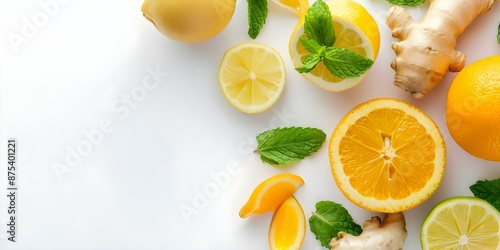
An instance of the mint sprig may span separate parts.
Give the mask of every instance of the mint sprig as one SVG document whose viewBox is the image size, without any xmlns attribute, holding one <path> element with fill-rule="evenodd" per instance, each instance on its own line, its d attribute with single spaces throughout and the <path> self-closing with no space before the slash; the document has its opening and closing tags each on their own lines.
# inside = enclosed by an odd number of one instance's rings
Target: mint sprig
<svg viewBox="0 0 500 250">
<path fill-rule="evenodd" d="M 260 157 L 263 162 L 275 165 L 285 165 L 293 163 L 312 155 L 320 149 L 326 138 L 326 134 L 319 129 L 314 128 L 292 127 L 287 127 L 283 128 L 278 128 L 266 131 L 257 136 L 257 140 L 258 144 L 256 152 L 260 153 Z"/>
<path fill-rule="evenodd" d="M 470 191 L 471 190 L 475 197 L 485 200 L 491 204 L 500 211 L 500 178 L 492 180 L 480 180 L 478 181 L 474 184 L 469 187 Z"/>
<path fill-rule="evenodd" d="M 424 0 L 386 0 L 390 3 L 395 5 L 404 6 L 416 6 L 424 3 L 426 1 Z"/>
<path fill-rule="evenodd" d="M 360 55 L 348 49 L 332 47 L 336 40 L 334 28 L 332 22 L 332 17 L 328 5 L 322 0 L 317 0 L 309 9 L 305 16 L 304 28 L 304 32 L 307 37 L 300 37 L 299 40 L 301 44 L 310 54 L 306 56 L 301 66 L 294 68 L 300 73 L 309 73 L 322 61 L 330 73 L 340 78 L 345 79 L 352 78 L 360 76 L 370 69 L 374 62 L 370 59 Z"/>
<path fill-rule="evenodd" d="M 339 232 L 347 233 L 356 236 L 361 234 L 362 230 L 361 226 L 354 222 L 353 219 L 342 205 L 331 201 L 320 201 L 315 206 L 316 210 L 309 219 L 310 230 L 314 233 L 316 237 L 320 242 L 322 246 L 329 248 L 329 244 L 332 238 L 337 237 Z"/>
<path fill-rule="evenodd" d="M 255 39 L 258 35 L 266 22 L 268 11 L 268 7 L 267 0 L 247 0 L 248 4 L 248 23 L 249 27 L 248 34 L 252 39 Z"/>
</svg>

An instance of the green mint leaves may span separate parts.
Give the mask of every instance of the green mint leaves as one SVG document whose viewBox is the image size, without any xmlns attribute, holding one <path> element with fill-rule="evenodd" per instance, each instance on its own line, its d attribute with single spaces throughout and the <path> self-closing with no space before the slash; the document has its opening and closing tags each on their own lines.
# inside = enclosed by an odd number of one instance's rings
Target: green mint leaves
<svg viewBox="0 0 500 250">
<path fill-rule="evenodd" d="M 302 37 L 299 40 L 301 44 L 310 54 L 305 58 L 300 67 L 294 68 L 300 73 L 310 73 L 321 61 L 332 74 L 340 78 L 344 79 L 357 77 L 365 73 L 373 64 L 373 60 L 360 55 L 348 49 L 332 47 L 336 39 L 334 29 L 332 22 L 332 17 L 328 5 L 322 0 L 317 0 L 311 7 L 305 15 L 304 32 L 308 38 Z"/>
<path fill-rule="evenodd" d="M 320 242 L 322 246 L 329 248 L 329 244 L 332 238 L 337 237 L 339 232 L 344 232 L 356 236 L 361 234 L 362 230 L 361 226 L 355 223 L 345 208 L 340 204 L 330 201 L 320 201 L 315 206 L 316 210 L 309 219 L 310 228 Z"/>
<path fill-rule="evenodd" d="M 389 3 L 401 6 L 416 6 L 421 4 L 425 2 L 425 0 L 387 0 Z"/>
<path fill-rule="evenodd" d="M 307 55 L 302 64 L 300 67 L 294 68 L 300 73 L 308 73 L 314 69 L 318 63 L 322 61 L 325 53 L 326 47 L 319 44 L 316 40 L 308 38 L 300 37 L 299 40 L 304 48 L 312 54 Z"/>
<path fill-rule="evenodd" d="M 487 201 L 500 211 L 500 178 L 492 180 L 481 180 L 470 186 L 469 189 L 471 190 L 475 197 L 480 198 Z"/>
<path fill-rule="evenodd" d="M 343 79 L 358 77 L 364 73 L 372 66 L 374 62 L 370 59 L 362 56 L 354 52 L 344 48 L 339 48 L 327 47 L 325 53 L 323 62 L 329 71 L 334 75 Z"/>
<path fill-rule="evenodd" d="M 500 22 L 498 28 L 497 40 L 500 45 Z"/>
<path fill-rule="evenodd" d="M 315 2 L 307 12 L 305 16 L 304 31 L 308 38 L 312 39 L 318 42 L 320 46 L 325 46 L 329 47 L 334 45 L 335 39 L 335 34 L 332 22 L 332 17 L 328 5 L 324 1 L 320 0 L 320 1 Z"/>
<path fill-rule="evenodd" d="M 285 165 L 293 163 L 313 154 L 320 149 L 326 138 L 326 134 L 319 129 L 313 128 L 291 127 L 285 128 L 278 128 L 266 131 L 258 135 L 257 138 L 258 145 L 256 151 L 260 153 L 260 157 L 263 162 L 275 165 Z"/>
<path fill-rule="evenodd" d="M 247 0 L 248 4 L 248 22 L 249 26 L 248 35 L 253 39 L 255 39 L 258 35 L 263 27 L 265 23 L 267 18 L 268 10 L 267 0 Z"/>
</svg>

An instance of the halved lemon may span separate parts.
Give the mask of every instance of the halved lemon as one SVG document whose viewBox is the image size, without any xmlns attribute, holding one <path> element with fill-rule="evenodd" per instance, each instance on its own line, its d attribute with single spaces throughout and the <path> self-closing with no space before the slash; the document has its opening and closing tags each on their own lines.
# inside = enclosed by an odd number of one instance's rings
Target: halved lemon
<svg viewBox="0 0 500 250">
<path fill-rule="evenodd" d="M 336 36 L 336 40 L 333 47 L 346 48 L 375 61 L 378 54 L 380 43 L 380 34 L 378 26 L 375 20 L 366 10 L 362 5 L 350 0 L 333 0 L 324 2 L 328 4 L 332 16 L 332 20 Z M 321 61 L 310 73 L 300 74 L 310 82 L 325 90 L 332 91 L 341 91 L 355 86 L 363 79 L 366 73 L 356 78 L 344 79 L 339 78 L 331 74 L 324 64 Z M 304 30 L 304 18 L 301 18 L 297 24 L 293 32 L 289 41 L 289 52 L 292 60 L 295 67 L 299 67 L 305 58 L 309 53 L 302 45 L 299 40 L 299 37 L 305 37 Z"/>
<path fill-rule="evenodd" d="M 231 48 L 225 52 L 218 70 L 218 82 L 223 95 L 228 102 L 237 109 L 246 113 L 257 113 L 265 111 L 275 104 L 281 95 L 285 85 L 286 72 L 285 65 L 281 56 L 278 51 L 269 46 L 260 43 L 252 42 L 246 42 Z"/>
<path fill-rule="evenodd" d="M 498 210 L 487 202 L 481 199 L 472 197 L 455 197 L 443 201 L 434 207 L 423 222 L 421 230 L 421 241 L 422 249 L 427 250 L 465 249 L 470 250 L 486 250 L 484 249 L 496 250 L 500 249 L 500 214 Z"/>
<path fill-rule="evenodd" d="M 272 219 L 269 231 L 268 237 L 270 248 L 272 250 L 287 250 L 300 249 L 305 237 L 306 229 L 306 220 L 304 212 L 298 200 L 292 195 L 283 202 L 275 212 Z"/>
<path fill-rule="evenodd" d="M 355 204 L 363 208 L 377 212 L 392 213 L 403 211 L 414 207 L 425 201 L 436 191 L 442 180 L 445 168 L 446 154 L 445 143 L 439 129 L 430 117 L 416 107 L 400 100 L 388 98 L 378 98 L 362 103 L 349 112 L 340 122 L 334 131 L 329 143 L 329 153 L 331 168 L 336 184 L 345 196 Z"/>
<path fill-rule="evenodd" d="M 309 1 L 307 0 L 272 0 L 273 2 L 282 7 L 290 11 L 300 18 L 300 17 L 304 16 L 307 11 L 309 7 Z"/>
<path fill-rule="evenodd" d="M 278 174 L 267 179 L 259 184 L 253 191 L 245 205 L 241 209 L 239 213 L 240 218 L 244 218 L 256 214 L 262 214 L 267 212 L 274 211 L 287 199 L 292 196 L 296 189 L 303 185 L 304 181 L 300 176 L 292 174 Z"/>
</svg>

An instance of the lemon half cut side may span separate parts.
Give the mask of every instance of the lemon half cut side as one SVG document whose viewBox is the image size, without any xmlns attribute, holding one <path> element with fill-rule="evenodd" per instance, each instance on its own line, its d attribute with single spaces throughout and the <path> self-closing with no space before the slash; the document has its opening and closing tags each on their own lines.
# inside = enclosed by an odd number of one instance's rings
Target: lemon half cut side
<svg viewBox="0 0 500 250">
<path fill-rule="evenodd" d="M 332 17 L 332 21 L 335 32 L 336 40 L 333 47 L 344 48 L 351 50 L 374 61 L 377 59 L 380 43 L 380 34 L 378 26 L 375 20 L 366 10 L 362 5 L 350 0 L 334 0 L 332 1 L 325 1 L 329 7 Z M 354 87 L 362 81 L 368 71 L 358 77 L 347 79 L 342 79 L 333 75 L 326 67 L 322 61 L 309 73 L 305 73 L 301 74 L 304 78 L 313 84 L 327 91 L 342 91 Z M 301 44 L 299 38 L 307 36 L 304 33 L 304 24 L 305 18 L 301 18 L 295 27 L 293 32 L 289 41 L 289 53 L 295 67 L 299 67 L 309 53 Z"/>
</svg>

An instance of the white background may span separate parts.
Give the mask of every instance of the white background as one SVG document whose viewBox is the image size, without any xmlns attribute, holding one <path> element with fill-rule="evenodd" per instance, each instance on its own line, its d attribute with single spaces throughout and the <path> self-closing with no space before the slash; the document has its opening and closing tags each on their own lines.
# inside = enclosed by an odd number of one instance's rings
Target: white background
<svg viewBox="0 0 500 250">
<path fill-rule="evenodd" d="M 247 1 L 239 0 L 232 21 L 223 32 L 209 41 L 192 45 L 178 43 L 163 36 L 141 15 L 141 0 L 69 1 L 59 3 L 56 11 L 48 14 L 40 5 L 50 0 L 14 1 L 0 0 L 0 102 L 1 106 L 0 175 L 0 217 L 1 249 L 266 249 L 268 229 L 272 213 L 240 220 L 237 213 L 256 185 L 276 173 L 290 172 L 302 176 L 306 183 L 295 193 L 308 218 L 313 211 L 315 203 L 322 200 L 331 200 L 343 204 L 359 224 L 377 213 L 364 210 L 347 201 L 335 185 L 330 171 L 326 142 L 317 154 L 287 168 L 279 168 L 262 163 L 253 151 L 256 135 L 265 130 L 280 126 L 308 126 L 320 128 L 330 136 L 338 122 L 351 108 L 367 100 L 378 97 L 391 97 L 411 102 L 431 116 L 441 129 L 447 145 L 447 169 L 441 186 L 429 200 L 417 207 L 405 212 L 409 236 L 404 249 L 420 249 L 419 228 L 430 209 L 441 200 L 458 195 L 471 195 L 468 187 L 478 179 L 500 178 L 500 163 L 481 160 L 466 153 L 450 137 L 444 117 L 446 92 L 455 74 L 449 73 L 443 82 L 422 99 L 415 99 L 392 84 L 394 73 L 389 66 L 394 54 L 390 47 L 393 39 L 385 23 L 385 13 L 391 6 L 384 0 L 359 0 L 379 23 L 381 42 L 379 57 L 363 82 L 354 88 L 340 93 L 326 92 L 307 82 L 293 68 L 288 52 L 288 39 L 298 19 L 270 2 L 267 24 L 256 41 L 275 47 L 284 58 L 287 69 L 287 84 L 281 98 L 272 109 L 257 115 L 243 114 L 228 104 L 222 96 L 217 83 L 216 73 L 223 54 L 229 47 L 252 40 L 247 36 Z M 497 27 L 500 21 L 500 3 L 490 11 L 478 17 L 459 39 L 457 48 L 467 54 L 467 64 L 488 56 L 500 54 L 500 46 L 496 41 Z M 6 140 L 11 137 L 18 138 L 18 242 L 12 243 L 6 240 Z M 23 27 L 44 13 L 49 17 L 45 23 L 42 17 L 32 33 L 18 46 L 9 42 L 13 35 L 22 36 Z M 163 72 L 156 85 L 147 89 L 141 85 L 151 70 Z M 322 249 L 308 228 L 303 249 Z M 424 14 L 428 5 L 408 9 L 417 21 Z M 66 158 L 79 148 L 82 155 L 69 166 Z M 59 177 L 54 170 L 58 162 L 70 170 Z M 193 214 L 183 216 L 179 209 L 188 207 Z M 230 177 L 221 182 L 217 183 L 215 176 Z M 95 135 L 92 143 L 85 133 Z M 131 101 L 130 106 L 124 101 L 128 95 Z M 94 134 L 100 129 L 102 138 Z M 233 166 L 231 174 L 227 170 L 227 166 Z"/>
</svg>

